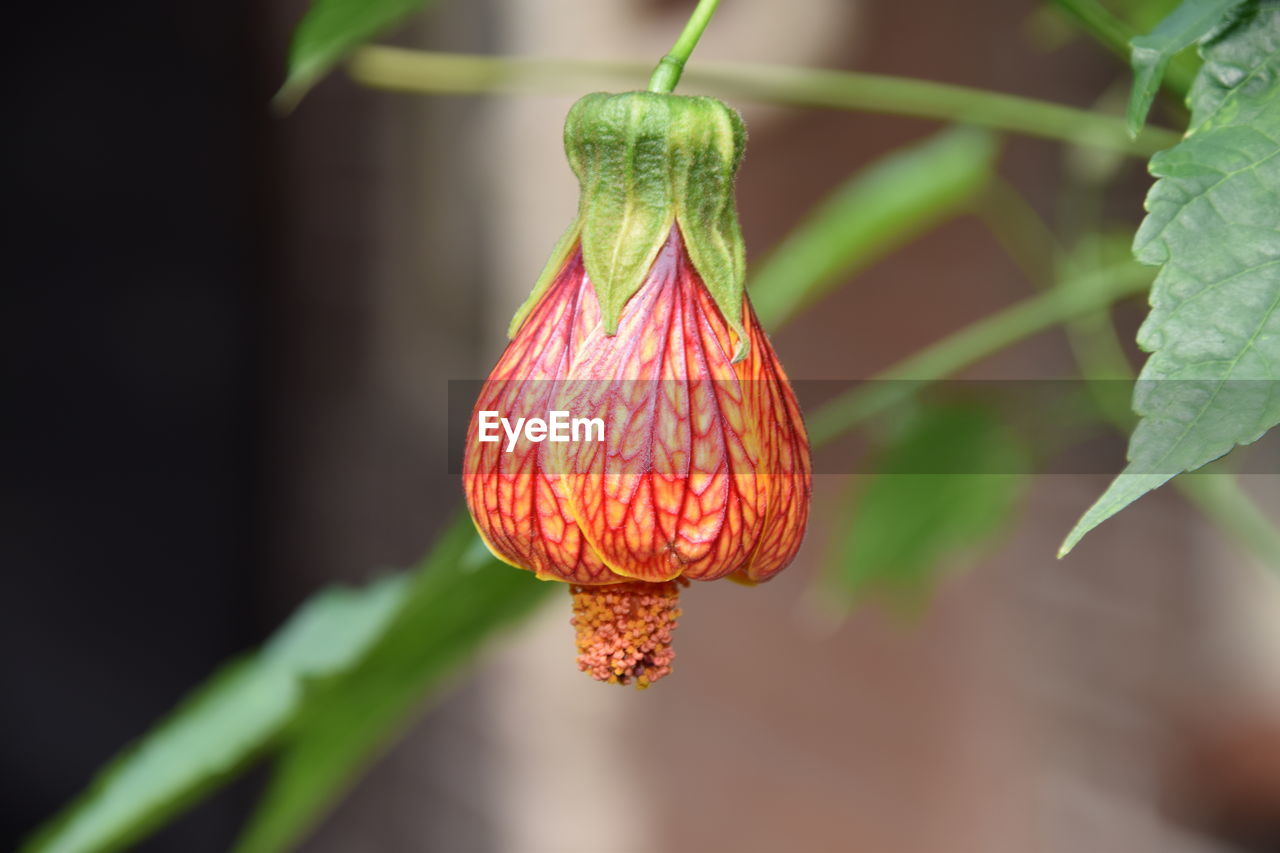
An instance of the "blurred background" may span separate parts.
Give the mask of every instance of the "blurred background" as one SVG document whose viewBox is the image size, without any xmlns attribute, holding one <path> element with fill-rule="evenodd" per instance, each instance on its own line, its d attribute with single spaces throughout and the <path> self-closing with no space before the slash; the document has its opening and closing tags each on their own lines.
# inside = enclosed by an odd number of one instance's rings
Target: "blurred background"
<svg viewBox="0 0 1280 853">
<path fill-rule="evenodd" d="M 92 773 L 225 659 L 255 646 L 317 587 L 413 564 L 453 515 L 462 491 L 446 465 L 447 380 L 483 378 L 502 347 L 504 328 L 575 209 L 576 188 L 561 153 L 561 122 L 572 97 L 416 97 L 371 91 L 335 73 L 286 118 L 269 111 L 301 0 L 259 3 L 25 6 L 10 55 L 8 184 L 15 214 L 0 340 L 7 401 L 0 617 L 0 832 L 13 843 L 83 787 Z M 876 851 L 882 853 L 1280 851 L 1280 585 L 1215 531 L 1169 489 L 1150 495 L 1092 534 L 1066 562 L 1053 559 L 1059 539 L 1106 483 L 1105 476 L 1041 476 L 1020 504 L 1013 532 L 947 574 L 918 613 L 865 605 L 836 620 L 814 604 L 814 583 L 849 477 L 817 477 L 812 528 L 796 565 L 765 588 L 697 584 L 685 597 L 677 675 L 646 693 L 603 688 L 574 671 L 567 596 L 494 647 L 351 792 L 302 848 L 307 851 Z M 1089 107 L 1128 81 L 1123 64 L 1030 0 L 964 3 L 735 0 L 723 5 L 693 59 L 750 60 L 896 73 Z M 961 216 L 876 264 L 777 333 L 773 342 L 793 379 L 858 379 L 1030 292 L 1026 277 L 974 217 Z M 888 116 L 745 106 L 750 138 L 738 199 L 750 258 L 758 259 L 836 184 L 875 158 L 935 131 L 936 124 Z M 388 41 L 440 50 L 654 60 L 665 51 L 693 4 L 674 0 L 443 0 Z M 227 849 L 263 780 L 253 773 L 137 848 L 195 853 Z M 1008 138 L 998 171 L 1053 222 L 1068 160 L 1058 143 Z M 974 378 L 1045 378 L 1073 371 L 1066 339 L 1051 332 L 970 371 Z M 1134 158 L 1105 201 L 1111 216 L 1136 227 L 1149 178 Z M 1121 312 L 1128 340 L 1143 311 L 1135 303 Z M 1257 492 L 1279 514 L 1273 476 Z"/>
</svg>

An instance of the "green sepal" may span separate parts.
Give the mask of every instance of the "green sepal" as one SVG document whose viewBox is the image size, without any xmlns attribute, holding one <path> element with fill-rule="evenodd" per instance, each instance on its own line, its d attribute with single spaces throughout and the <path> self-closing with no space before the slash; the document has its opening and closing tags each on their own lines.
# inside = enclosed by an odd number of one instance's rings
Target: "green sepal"
<svg viewBox="0 0 1280 853">
<path fill-rule="evenodd" d="M 679 226 L 690 260 L 724 316 L 738 334 L 740 344 L 733 358 L 742 359 L 748 350 L 743 320 L 745 254 L 733 196 L 733 180 L 746 143 L 742 123 L 736 112 L 715 98 L 633 92 L 620 94 L 595 93 L 582 98 L 570 109 L 565 128 L 566 153 L 581 186 L 578 220 L 569 235 L 580 235 L 584 266 L 596 292 L 605 333 L 615 334 L 623 308 L 643 283 L 673 224 Z M 541 279 L 531 302 L 546 288 Z M 516 319 L 527 313 L 528 302 Z"/>
<path fill-rule="evenodd" d="M 694 120 L 690 120 L 684 150 L 677 155 L 680 168 L 674 170 L 676 217 L 691 261 L 726 320 L 738 335 L 739 344 L 733 358 L 736 363 L 747 355 L 749 344 L 744 326 L 745 248 L 735 205 L 734 178 L 745 148 L 745 131 L 739 114 L 722 102 L 709 97 L 689 99 L 698 102 Z"/>
<path fill-rule="evenodd" d="M 513 338 L 540 299 L 563 269 L 573 248 L 577 245 L 581 229 L 581 219 L 577 218 L 559 239 L 544 269 L 529 295 L 519 308 L 510 322 L 508 329 L 508 336 Z"/>
</svg>

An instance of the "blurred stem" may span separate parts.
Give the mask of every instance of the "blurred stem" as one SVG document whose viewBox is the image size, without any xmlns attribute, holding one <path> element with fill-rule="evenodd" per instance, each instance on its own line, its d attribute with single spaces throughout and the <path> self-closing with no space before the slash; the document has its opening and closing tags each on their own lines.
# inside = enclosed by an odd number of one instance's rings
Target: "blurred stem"
<svg viewBox="0 0 1280 853">
<path fill-rule="evenodd" d="M 1127 62 L 1129 57 L 1129 40 L 1136 34 L 1130 26 L 1115 16 L 1096 0 L 1052 0 L 1053 4 L 1100 44 Z"/>
<path fill-rule="evenodd" d="M 718 5 L 719 0 L 700 0 L 690 17 L 672 49 L 660 61 L 649 80 L 648 91 L 656 93 L 671 93 L 678 83 L 687 61 L 698 42 Z"/>
<path fill-rule="evenodd" d="M 1129 42 L 1137 33 L 1132 26 L 1115 15 L 1097 0 L 1052 0 L 1053 4 L 1100 44 L 1128 64 L 1130 60 Z M 1185 98 L 1195 73 L 1186 66 L 1171 62 L 1162 80 L 1162 86 L 1180 101 Z"/>
<path fill-rule="evenodd" d="M 1062 251 L 1055 236 L 1025 197 L 1005 179 L 996 174 L 991 180 L 986 190 L 974 206 L 974 212 L 986 226 L 1005 252 L 1026 275 L 1037 290 L 1049 290 L 1053 281 L 1055 265 Z"/>
<path fill-rule="evenodd" d="M 848 392 L 814 411 L 806 420 L 811 441 L 815 446 L 823 444 L 913 395 L 923 384 L 944 378 L 1023 339 L 1071 319 L 1097 310 L 1121 298 L 1142 292 L 1148 287 L 1152 276 L 1151 271 L 1133 263 L 1124 263 L 1080 278 L 1063 287 L 1038 294 L 976 322 L 922 350 L 875 376 L 865 384 Z"/>
<path fill-rule="evenodd" d="M 1128 140 L 1123 119 L 1053 103 L 971 88 L 891 76 L 755 64 L 700 63 L 684 77 L 686 83 L 727 96 L 770 103 L 905 115 L 980 126 L 1119 151 L 1144 158 L 1177 142 L 1181 137 L 1173 131 L 1148 125 L 1135 141 Z M 347 67 L 354 80 L 375 88 L 418 93 L 463 94 L 519 92 L 576 94 L 611 77 L 619 87 L 633 87 L 648 68 L 642 63 L 448 54 L 372 46 L 355 51 Z"/>
</svg>

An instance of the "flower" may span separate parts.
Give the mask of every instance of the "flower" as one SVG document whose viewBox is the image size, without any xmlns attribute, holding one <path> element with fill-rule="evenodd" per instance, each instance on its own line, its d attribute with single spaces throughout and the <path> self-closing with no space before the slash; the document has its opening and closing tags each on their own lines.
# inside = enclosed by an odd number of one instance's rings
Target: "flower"
<svg viewBox="0 0 1280 853">
<path fill-rule="evenodd" d="M 500 560 L 572 586 L 580 668 L 600 680 L 646 686 L 669 672 L 680 584 L 729 577 L 750 584 L 767 580 L 787 565 L 798 550 L 807 518 L 811 477 L 807 437 L 794 395 L 741 285 L 741 243 L 732 202 L 732 175 L 741 156 L 741 126 L 732 110 L 711 99 L 635 93 L 589 96 L 570 112 L 565 142 L 584 190 L 580 213 L 527 304 L 513 322 L 512 339 L 479 395 L 467 437 L 464 480 L 468 506 L 483 541 Z M 557 413 L 601 425 L 557 439 L 545 425 Z M 504 418 L 504 435 L 484 437 L 483 417 Z M 511 426 L 542 419 L 542 429 L 511 430 Z M 694 182 L 704 196 L 689 204 Z"/>
</svg>

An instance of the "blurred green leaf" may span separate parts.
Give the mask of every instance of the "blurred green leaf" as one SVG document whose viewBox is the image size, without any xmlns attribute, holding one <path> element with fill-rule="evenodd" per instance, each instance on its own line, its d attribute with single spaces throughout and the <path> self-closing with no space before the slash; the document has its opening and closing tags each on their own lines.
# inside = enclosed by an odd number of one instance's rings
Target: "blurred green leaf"
<svg viewBox="0 0 1280 853">
<path fill-rule="evenodd" d="M 872 592 L 900 599 L 916 599 L 928 590 L 946 561 L 987 541 L 1011 524 L 1016 506 L 1028 482 L 1030 455 L 1023 443 L 991 411 L 975 403 L 925 404 L 898 437 L 879 455 L 875 471 L 855 495 L 850 522 L 838 536 L 834 560 L 827 575 L 849 596 Z"/>
<path fill-rule="evenodd" d="M 1252 443 L 1280 421 L 1280 215 L 1280 4 L 1269 2 L 1250 7 L 1236 26 L 1202 48 L 1205 62 L 1191 92 L 1192 124 L 1184 142 L 1151 158 L 1151 173 L 1159 178 L 1147 198 L 1148 215 L 1135 238 L 1134 255 L 1144 263 L 1163 266 L 1152 287 L 1151 312 L 1139 331 L 1138 344 L 1151 354 L 1134 389 L 1133 410 L 1142 418 L 1132 434 L 1128 452 L 1129 464 L 1071 531 L 1059 552 L 1064 556 L 1087 532 L 1147 492 L 1230 451 L 1235 445 Z"/>
<path fill-rule="evenodd" d="M 286 81 L 276 96 L 276 104 L 286 109 L 292 108 L 311 88 L 353 49 L 428 5 L 433 0 L 314 0 L 294 32 L 290 47 Z"/>
<path fill-rule="evenodd" d="M 401 733 L 412 713 L 419 708 L 425 695 L 439 688 L 494 630 L 525 614 L 563 584 L 538 581 L 532 575 L 498 563 L 477 539 L 469 519 L 464 518 L 443 537 L 427 563 L 414 577 L 403 605 L 359 665 L 316 686 L 315 698 L 289 729 L 270 783 L 235 849 L 241 853 L 290 849 L 308 832 L 330 804 Z M 571 665 L 572 639 L 566 633 L 566 665 Z"/>
<path fill-rule="evenodd" d="M 276 774 L 241 846 L 247 850 L 276 850 L 302 832 L 342 785 L 350 781 L 396 733 L 409 712 L 427 691 L 437 688 L 494 632 L 528 611 L 555 587 L 495 561 L 476 537 L 469 517 L 460 515 L 417 571 L 381 579 L 362 589 L 333 589 L 316 594 L 256 654 L 227 665 L 189 696 L 163 721 L 102 771 L 90 789 L 41 830 L 22 848 L 29 853 L 86 853 L 119 849 L 145 836 L 272 749 L 283 749 Z"/>
<path fill-rule="evenodd" d="M 1126 115 L 1128 131 L 1135 138 L 1142 128 L 1169 64 L 1175 55 L 1194 44 L 1201 41 L 1223 25 L 1229 14 L 1243 0 L 1184 0 L 1181 4 L 1150 33 L 1130 39 L 1130 58 L 1134 79 Z"/>
<path fill-rule="evenodd" d="M 940 133 L 924 142 L 897 151 L 858 172 L 809 214 L 760 265 L 747 286 L 755 310 L 766 327 L 775 328 L 845 279 L 959 211 L 987 184 L 997 151 L 993 135 L 973 128 L 957 128 Z"/>
<path fill-rule="evenodd" d="M 105 768 L 87 791 L 23 848 L 44 853 L 115 850 L 139 839 L 213 787 L 225 781 L 275 738 L 309 696 L 308 680 L 338 673 L 361 657 L 403 603 L 408 586 L 406 577 L 393 575 L 360 590 L 331 589 L 314 596 L 255 656 L 226 665 L 148 734 Z"/>
</svg>

